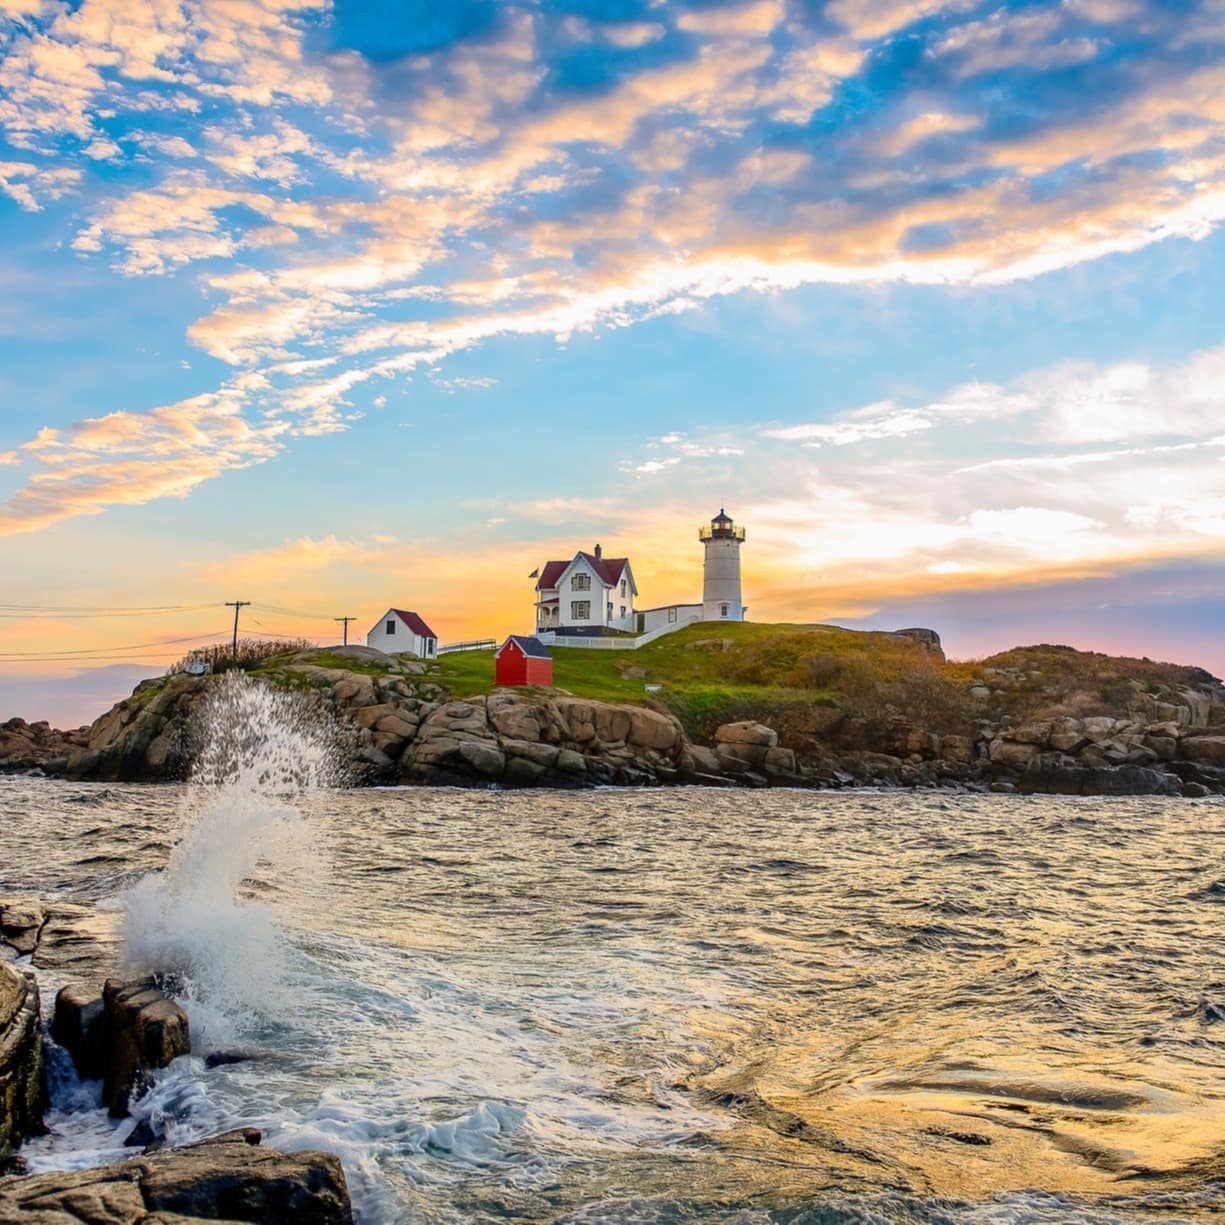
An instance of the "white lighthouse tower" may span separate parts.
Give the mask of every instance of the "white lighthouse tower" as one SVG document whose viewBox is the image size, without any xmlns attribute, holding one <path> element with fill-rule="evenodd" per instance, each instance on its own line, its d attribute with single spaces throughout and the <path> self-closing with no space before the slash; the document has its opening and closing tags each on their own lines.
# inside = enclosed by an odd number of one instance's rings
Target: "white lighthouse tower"
<svg viewBox="0 0 1225 1225">
<path fill-rule="evenodd" d="M 702 621 L 741 621 L 745 618 L 742 598 L 740 568 L 740 548 L 745 538 L 745 528 L 735 524 L 722 508 L 709 525 L 699 528 L 699 538 L 704 544 L 705 550 Z"/>
</svg>

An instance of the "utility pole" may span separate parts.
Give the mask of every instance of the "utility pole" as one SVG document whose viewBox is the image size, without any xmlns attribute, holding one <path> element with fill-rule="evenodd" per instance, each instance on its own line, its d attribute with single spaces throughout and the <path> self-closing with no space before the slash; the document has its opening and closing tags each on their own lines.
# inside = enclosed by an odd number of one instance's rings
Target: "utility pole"
<svg viewBox="0 0 1225 1225">
<path fill-rule="evenodd" d="M 226 602 L 226 607 L 235 607 L 232 647 L 232 654 L 235 659 L 237 656 L 237 644 L 238 636 L 239 614 L 242 607 L 250 605 L 251 601 L 245 601 L 237 600 L 232 602 Z"/>
<path fill-rule="evenodd" d="M 357 619 L 351 616 L 335 617 L 334 621 L 343 623 L 343 646 L 347 647 L 347 632 L 349 623 Z"/>
</svg>

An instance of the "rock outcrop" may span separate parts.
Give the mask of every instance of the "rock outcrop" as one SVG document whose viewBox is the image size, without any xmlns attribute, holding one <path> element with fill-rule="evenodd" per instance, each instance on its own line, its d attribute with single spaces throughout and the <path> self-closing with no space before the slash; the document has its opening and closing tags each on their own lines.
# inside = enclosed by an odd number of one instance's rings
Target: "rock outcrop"
<svg viewBox="0 0 1225 1225">
<path fill-rule="evenodd" d="M 147 1088 L 152 1073 L 191 1051 L 187 1013 L 150 977 L 130 982 L 107 979 L 101 995 L 72 983 L 57 994 L 52 1032 L 57 1041 L 69 1051 L 80 1075 L 103 1080 L 103 1103 L 114 1117 L 126 1117 L 131 1099 Z"/>
<path fill-rule="evenodd" d="M 352 1225 L 352 1210 L 341 1164 L 333 1154 L 317 1152 L 283 1153 L 262 1146 L 260 1133 L 250 1127 L 184 1147 L 91 1170 L 60 1172 L 0 1179 L 0 1222 L 4 1225 L 160 1225 L 199 1220 L 258 1223 L 262 1225 Z"/>
<path fill-rule="evenodd" d="M 0 970 L 17 973 L 3 961 L 29 957 L 33 970 L 51 970 L 70 981 L 57 993 L 51 1029 L 53 1038 L 69 1052 L 80 1076 L 103 1081 L 103 1102 L 115 1117 L 126 1116 L 129 1100 L 146 1086 L 151 1073 L 190 1051 L 189 1018 L 152 977 L 124 980 L 113 976 L 118 958 L 113 918 L 74 904 L 23 899 L 0 899 Z M 33 973 L 25 977 L 32 986 L 34 1026 L 38 1033 L 38 995 Z"/>
<path fill-rule="evenodd" d="M 7 771 L 39 771 L 49 767 L 56 773 L 65 764 L 69 755 L 87 744 L 89 729 L 83 728 L 70 731 L 55 730 L 45 721 L 29 723 L 20 718 L 12 718 L 0 724 L 0 762 Z"/>
<path fill-rule="evenodd" d="M 398 766 L 401 781 L 460 784 L 480 781 L 514 787 L 531 786 L 572 787 L 599 783 L 623 785 L 673 780 L 680 776 L 685 735 L 676 718 L 651 709 L 596 702 L 565 696 L 534 698 L 506 690 L 488 695 L 435 706 L 421 717 L 416 734 L 403 752 Z"/>
<path fill-rule="evenodd" d="M 34 975 L 0 960 L 0 1156 L 16 1147 L 23 1139 L 40 1131 L 44 1102 L 43 1061 L 39 992 Z"/>
<path fill-rule="evenodd" d="M 58 975 L 94 988 L 97 995 L 106 977 L 113 973 L 118 960 L 119 945 L 115 916 L 72 903 L 20 898 L 0 898 L 0 961 L 28 957 L 35 970 L 53 970 Z"/>
<path fill-rule="evenodd" d="M 1040 793 L 1202 795 L 1225 792 L 1225 688 L 1205 672 L 1138 661 L 1112 661 L 1056 647 L 1019 650 L 950 687 L 958 692 L 951 711 L 947 677 L 937 706 L 906 717 L 884 701 L 858 711 L 824 701 L 794 702 L 775 727 L 772 715 L 723 723 L 691 738 L 678 718 L 657 700 L 641 706 L 590 700 L 555 690 L 503 690 L 450 701 L 428 664 L 363 649 L 342 667 L 320 666 L 317 653 L 285 658 L 265 680 L 303 694 L 304 700 L 345 733 L 344 750 L 352 782 L 553 788 L 680 783 L 734 786 L 959 786 Z M 43 770 L 76 779 L 139 781 L 181 778 L 191 763 L 193 718 L 220 678 L 178 676 L 144 684 L 94 724 L 63 757 L 45 760 Z M 916 675 L 946 677 L 939 637 L 931 630 L 907 629 L 887 637 L 913 644 Z M 691 640 L 683 650 L 726 654 L 739 649 L 734 639 Z M 1101 662 L 1132 666 L 1137 675 L 1095 675 Z M 1055 713 L 1016 716 L 1013 710 Z M 0 755 L 0 769 L 14 765 Z"/>
</svg>

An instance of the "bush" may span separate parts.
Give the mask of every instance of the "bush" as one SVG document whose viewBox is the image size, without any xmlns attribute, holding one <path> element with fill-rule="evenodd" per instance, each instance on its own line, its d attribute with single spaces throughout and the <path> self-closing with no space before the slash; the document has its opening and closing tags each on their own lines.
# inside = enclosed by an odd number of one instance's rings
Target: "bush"
<svg viewBox="0 0 1225 1225">
<path fill-rule="evenodd" d="M 831 652 L 823 652 L 806 656 L 801 662 L 798 680 L 806 687 L 817 689 L 828 689 L 834 684 L 843 671 L 842 662 Z"/>
<path fill-rule="evenodd" d="M 964 686 L 948 676 L 940 662 L 916 654 L 901 669 L 886 666 L 866 656 L 853 657 L 843 661 L 834 679 L 839 695 L 838 706 L 848 715 L 878 729 L 897 717 L 933 731 L 949 734 L 965 730 L 971 718 L 970 700 Z"/>
<path fill-rule="evenodd" d="M 244 671 L 249 671 L 273 656 L 310 649 L 315 645 L 304 639 L 279 640 L 275 641 L 247 638 L 238 640 L 236 653 L 229 643 L 210 645 L 189 653 L 171 665 L 167 672 L 168 676 L 184 673 L 191 662 L 202 661 L 210 665 L 212 673 L 221 673 L 236 669 Z"/>
</svg>

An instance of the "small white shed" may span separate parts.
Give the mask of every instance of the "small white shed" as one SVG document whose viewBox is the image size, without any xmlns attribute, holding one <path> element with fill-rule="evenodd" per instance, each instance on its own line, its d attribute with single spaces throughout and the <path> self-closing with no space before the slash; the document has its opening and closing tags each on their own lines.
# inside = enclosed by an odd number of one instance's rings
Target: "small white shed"
<svg viewBox="0 0 1225 1225">
<path fill-rule="evenodd" d="M 391 608 L 367 633 L 367 646 L 389 653 L 411 653 L 422 659 L 437 657 L 438 640 L 435 633 L 417 612 Z"/>
</svg>

